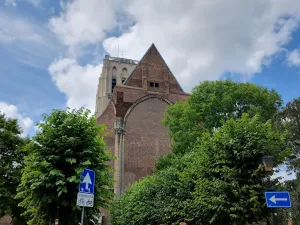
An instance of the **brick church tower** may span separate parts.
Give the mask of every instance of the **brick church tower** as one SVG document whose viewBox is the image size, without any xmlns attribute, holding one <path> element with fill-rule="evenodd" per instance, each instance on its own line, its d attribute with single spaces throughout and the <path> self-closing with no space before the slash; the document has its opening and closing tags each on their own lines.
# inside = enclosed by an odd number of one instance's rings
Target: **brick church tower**
<svg viewBox="0 0 300 225">
<path fill-rule="evenodd" d="M 189 95 L 182 89 L 153 43 L 140 61 L 136 61 L 129 59 L 105 56 L 101 75 L 99 81 L 96 104 L 96 113 L 97 124 L 106 124 L 109 134 L 106 138 L 107 144 L 116 158 L 111 164 L 115 168 L 114 177 L 114 191 L 117 196 L 124 192 L 129 185 L 145 176 L 150 175 L 155 165 L 155 161 L 158 157 L 171 151 L 170 140 L 167 128 L 161 123 L 167 106 L 178 101 L 185 101 Z"/>
</svg>

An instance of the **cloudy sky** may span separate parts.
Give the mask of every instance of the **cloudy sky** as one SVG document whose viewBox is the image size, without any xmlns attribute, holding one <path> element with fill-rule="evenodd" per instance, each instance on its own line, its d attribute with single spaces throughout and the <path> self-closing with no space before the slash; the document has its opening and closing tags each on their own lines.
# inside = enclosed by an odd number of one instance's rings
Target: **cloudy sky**
<svg viewBox="0 0 300 225">
<path fill-rule="evenodd" d="M 0 0 L 0 110 L 10 116 L 19 119 L 25 135 L 34 133 L 34 124 L 41 120 L 42 113 L 48 113 L 54 108 L 63 108 L 67 106 L 73 108 L 86 107 L 94 111 L 97 79 L 101 71 L 102 58 L 106 54 L 117 57 L 118 45 L 124 57 L 139 60 L 152 43 L 156 45 L 176 77 L 188 93 L 199 81 L 229 78 L 238 81 L 248 81 L 271 88 L 275 88 L 286 102 L 300 96 L 300 0 L 253 0 L 249 1 L 233 0 L 149 0 L 145 1 L 135 0 Z"/>
</svg>

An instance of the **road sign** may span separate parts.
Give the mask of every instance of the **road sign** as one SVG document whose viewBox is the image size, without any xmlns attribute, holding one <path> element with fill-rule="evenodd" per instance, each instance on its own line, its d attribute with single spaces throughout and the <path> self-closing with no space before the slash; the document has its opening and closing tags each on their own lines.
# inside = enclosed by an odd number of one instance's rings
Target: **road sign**
<svg viewBox="0 0 300 225">
<path fill-rule="evenodd" d="M 81 174 L 80 178 L 81 184 L 80 182 L 77 198 L 77 205 L 83 207 L 93 207 L 94 203 L 94 195 L 95 175 L 95 171 L 88 169 L 84 169 L 83 173 Z M 82 214 L 84 214 L 84 210 L 82 207 Z"/>
<path fill-rule="evenodd" d="M 94 203 L 94 195 L 92 194 L 78 193 L 77 198 L 77 204 L 78 206 L 87 207 L 93 207 Z"/>
<path fill-rule="evenodd" d="M 289 192 L 265 192 L 266 203 L 268 208 L 291 208 L 291 203 L 290 196 Z"/>
<path fill-rule="evenodd" d="M 94 194 L 95 176 L 95 171 L 89 169 L 85 169 L 81 175 L 80 180 L 81 180 L 81 184 L 79 186 L 79 193 L 83 193 Z"/>
</svg>

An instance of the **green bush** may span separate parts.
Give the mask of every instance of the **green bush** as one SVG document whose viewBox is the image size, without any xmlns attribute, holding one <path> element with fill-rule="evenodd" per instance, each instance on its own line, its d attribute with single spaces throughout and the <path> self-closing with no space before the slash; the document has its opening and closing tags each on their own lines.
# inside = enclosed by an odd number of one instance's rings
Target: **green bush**
<svg viewBox="0 0 300 225">
<path fill-rule="evenodd" d="M 172 165 L 158 171 L 152 176 L 147 177 L 131 187 L 129 191 L 113 203 L 111 213 L 111 221 L 113 225 L 138 224 L 176 224 L 180 221 L 187 221 L 189 225 L 204 224 L 246 224 L 246 222 L 255 222 L 265 218 L 268 213 L 263 194 L 271 174 L 266 174 L 259 164 L 260 157 L 267 155 L 273 155 L 276 159 L 276 164 L 281 163 L 289 153 L 286 147 L 285 134 L 281 134 L 272 128 L 271 122 L 262 122 L 259 117 L 250 117 L 246 114 L 239 120 L 230 119 L 221 127 L 215 130 L 212 134 L 206 132 L 196 141 L 194 149 L 190 152 L 172 159 Z"/>
</svg>

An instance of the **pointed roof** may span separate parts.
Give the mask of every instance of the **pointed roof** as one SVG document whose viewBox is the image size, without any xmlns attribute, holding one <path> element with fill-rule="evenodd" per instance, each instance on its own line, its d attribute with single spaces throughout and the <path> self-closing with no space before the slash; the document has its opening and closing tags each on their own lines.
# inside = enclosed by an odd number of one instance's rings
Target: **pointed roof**
<svg viewBox="0 0 300 225">
<path fill-rule="evenodd" d="M 125 85 L 143 88 L 143 80 L 152 81 L 150 80 L 165 82 L 166 80 L 165 74 L 168 74 L 167 80 L 169 84 L 170 88 L 170 92 L 184 92 L 182 88 L 171 71 L 163 58 L 157 49 L 153 42 L 152 44 L 141 59 L 136 67 L 126 80 L 125 79 L 124 85 Z"/>
</svg>

